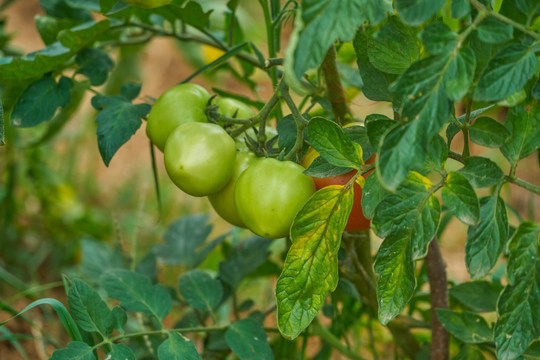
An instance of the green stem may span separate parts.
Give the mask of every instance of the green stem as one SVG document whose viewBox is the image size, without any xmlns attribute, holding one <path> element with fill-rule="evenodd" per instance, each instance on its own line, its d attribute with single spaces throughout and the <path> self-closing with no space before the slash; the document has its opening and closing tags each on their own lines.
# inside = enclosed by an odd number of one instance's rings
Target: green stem
<svg viewBox="0 0 540 360">
<path fill-rule="evenodd" d="M 296 140 L 294 145 L 289 152 L 285 157 L 286 160 L 291 160 L 296 154 L 302 150 L 303 142 L 304 142 L 303 135 L 304 130 L 307 126 L 308 122 L 302 115 L 296 106 L 296 105 L 292 99 L 288 90 L 288 86 L 284 85 L 281 92 L 282 97 L 285 101 L 291 112 L 296 123 L 297 131 Z"/>
<path fill-rule="evenodd" d="M 466 112 L 466 116 L 464 122 L 461 127 L 463 132 L 464 138 L 464 146 L 462 154 L 463 158 L 467 158 L 470 156 L 469 135 L 470 117 L 472 109 L 472 99 L 468 99 L 470 100 L 467 103 Z"/>
<path fill-rule="evenodd" d="M 334 45 L 332 45 L 327 52 L 321 66 L 326 84 L 326 95 L 331 104 L 335 120 L 338 124 L 343 125 L 347 123 L 347 115 L 351 113 L 347 105 L 346 96 L 341 81 L 336 62 L 337 55 L 336 50 Z"/>
<path fill-rule="evenodd" d="M 540 195 L 540 187 L 539 187 L 516 177 L 506 176 L 505 179 L 506 181 L 519 186 L 532 192 L 538 195 Z"/>
<path fill-rule="evenodd" d="M 316 317 L 312 327 L 312 333 L 319 336 L 326 342 L 341 353 L 346 356 L 350 359 L 357 360 L 366 360 L 341 342 L 339 338 L 338 338 L 325 327 L 326 326 L 321 325 Z"/>
</svg>

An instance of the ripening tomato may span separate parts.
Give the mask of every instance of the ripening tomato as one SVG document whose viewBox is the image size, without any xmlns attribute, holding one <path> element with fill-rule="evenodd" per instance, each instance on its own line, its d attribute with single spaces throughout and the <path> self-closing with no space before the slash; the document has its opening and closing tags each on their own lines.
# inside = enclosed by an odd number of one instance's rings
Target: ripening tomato
<svg viewBox="0 0 540 360">
<path fill-rule="evenodd" d="M 312 179 L 303 173 L 304 167 L 291 161 L 282 161 L 272 158 L 262 158 L 256 160 L 242 173 L 237 181 L 235 189 L 235 203 L 239 216 L 246 226 L 257 235 L 268 238 L 281 238 L 289 235 L 289 230 L 296 215 L 315 191 L 315 187 Z"/>
<path fill-rule="evenodd" d="M 123 0 L 125 3 L 131 5 L 144 8 L 154 8 L 158 7 L 163 6 L 173 1 L 171 0 Z"/>
<path fill-rule="evenodd" d="M 352 209 L 345 228 L 346 231 L 360 231 L 370 229 L 370 220 L 365 217 L 363 213 L 361 204 L 362 194 L 362 187 L 356 182 L 353 187 L 354 195 L 354 200 Z M 325 187 L 332 185 L 345 185 L 356 174 L 356 170 L 352 170 L 346 174 L 325 178 L 313 178 L 314 183 L 317 191 Z M 310 165 L 319 154 L 314 148 L 309 148 L 301 164 L 306 168 Z M 366 163 L 370 164 L 374 162 L 375 158 L 373 155 Z M 366 177 L 370 174 L 368 173 L 363 175 Z"/>
<path fill-rule="evenodd" d="M 172 181 L 183 191 L 193 196 L 206 196 L 220 191 L 230 180 L 233 172 L 236 155 L 235 142 L 224 129 L 215 124 L 195 122 L 179 125 L 171 134 L 167 140 L 164 152 L 164 161 L 167 172 Z"/>
<path fill-rule="evenodd" d="M 219 98 L 213 103 L 219 106 L 219 112 L 224 115 L 231 118 L 235 117 L 238 119 L 247 119 L 252 117 L 256 115 L 252 108 L 246 104 L 240 101 L 233 98 Z"/>
<path fill-rule="evenodd" d="M 249 166 L 256 158 L 256 155 L 250 151 L 237 151 L 233 172 L 230 180 L 225 187 L 216 193 L 208 196 L 209 201 L 214 209 L 223 219 L 232 224 L 239 227 L 246 227 L 242 220 L 240 218 L 238 214 L 234 200 L 234 192 L 236 183 L 239 177 Z"/>
<path fill-rule="evenodd" d="M 149 138 L 159 149 L 163 151 L 168 137 L 178 126 L 188 122 L 207 122 L 206 112 L 206 107 L 207 103 L 210 98 L 210 94 L 201 86 L 194 84 L 180 84 L 166 91 L 161 95 L 153 106 L 148 117 L 146 131 Z"/>
</svg>

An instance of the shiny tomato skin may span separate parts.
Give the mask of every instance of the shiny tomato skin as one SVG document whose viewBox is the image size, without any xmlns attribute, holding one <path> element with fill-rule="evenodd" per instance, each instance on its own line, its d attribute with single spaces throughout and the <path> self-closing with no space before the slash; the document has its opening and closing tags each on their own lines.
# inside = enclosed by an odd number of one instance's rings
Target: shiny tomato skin
<svg viewBox="0 0 540 360">
<path fill-rule="evenodd" d="M 240 101 L 233 98 L 219 98 L 213 102 L 219 106 L 219 112 L 227 117 L 241 119 L 247 119 L 256 115 L 253 109 L 246 104 Z"/>
<path fill-rule="evenodd" d="M 225 187 L 216 193 L 208 196 L 209 201 L 216 212 L 225 220 L 233 225 L 240 227 L 246 227 L 238 214 L 234 199 L 234 192 L 236 183 L 239 177 L 249 166 L 256 158 L 256 156 L 253 152 L 247 151 L 237 151 L 233 172 L 230 180 Z"/>
<path fill-rule="evenodd" d="M 146 132 L 151 141 L 163 152 L 168 136 L 179 126 L 188 122 L 207 122 L 206 111 L 206 107 L 207 103 L 210 98 L 210 94 L 202 87 L 198 85 L 189 83 L 178 85 L 164 92 L 157 100 L 153 106 L 148 117 Z"/>
<path fill-rule="evenodd" d="M 190 195 L 200 197 L 209 195 L 220 191 L 229 181 L 232 175 L 236 156 L 235 142 L 224 129 L 215 124 L 195 122 L 190 122 L 179 126 L 173 131 L 167 140 L 164 152 L 164 161 L 167 172 L 172 181 L 182 190 Z"/>
<path fill-rule="evenodd" d="M 173 1 L 171 0 L 122 0 L 127 4 L 132 5 L 137 7 L 146 8 L 154 8 L 158 7 L 163 6 Z"/>
<path fill-rule="evenodd" d="M 303 166 L 290 161 L 282 161 L 272 158 L 261 158 L 254 161 L 242 174 L 237 181 L 235 189 L 235 203 L 240 217 L 249 229 L 259 236 L 267 238 L 279 238 L 288 236 L 293 221 L 296 215 L 315 191 L 315 186 L 311 178 L 303 173 Z"/>
</svg>

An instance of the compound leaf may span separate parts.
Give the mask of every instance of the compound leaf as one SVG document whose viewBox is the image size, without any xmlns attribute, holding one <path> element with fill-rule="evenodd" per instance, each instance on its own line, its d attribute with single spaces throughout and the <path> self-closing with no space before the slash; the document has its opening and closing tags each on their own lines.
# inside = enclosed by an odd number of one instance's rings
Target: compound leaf
<svg viewBox="0 0 540 360">
<path fill-rule="evenodd" d="M 111 333 L 113 329 L 112 313 L 106 304 L 95 290 L 83 281 L 75 279 L 70 286 L 68 294 L 68 301 L 70 310 L 75 320 L 80 328 L 88 332 L 98 332 L 103 338 L 107 338 Z"/>
</svg>

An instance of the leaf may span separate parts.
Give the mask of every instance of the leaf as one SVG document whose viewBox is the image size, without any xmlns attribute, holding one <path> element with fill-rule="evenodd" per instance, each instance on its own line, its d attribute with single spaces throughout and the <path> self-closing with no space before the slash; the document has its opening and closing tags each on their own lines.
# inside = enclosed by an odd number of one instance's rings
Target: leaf
<svg viewBox="0 0 540 360">
<path fill-rule="evenodd" d="M 469 344 L 464 344 L 462 345 L 460 350 L 458 354 L 450 359 L 453 360 L 486 360 L 481 350 L 476 346 Z"/>
<path fill-rule="evenodd" d="M 223 296 L 223 288 L 220 281 L 212 277 L 208 274 L 200 270 L 195 269 L 183 274 L 179 279 L 178 285 L 180 292 L 188 304 L 199 310 L 211 312 L 220 302 Z"/>
<path fill-rule="evenodd" d="M 445 167 L 446 162 L 448 158 L 448 145 L 443 138 L 439 135 L 435 135 L 432 139 L 428 146 L 428 154 L 427 165 L 436 171 L 441 172 Z"/>
<path fill-rule="evenodd" d="M 132 348 L 129 347 L 125 344 L 113 344 L 115 343 L 111 344 L 111 350 L 107 355 L 106 359 L 109 360 L 134 360 L 136 359 L 135 355 L 131 349 Z"/>
<path fill-rule="evenodd" d="M 103 243 L 88 239 L 83 239 L 81 243 L 81 251 L 82 257 L 80 267 L 81 273 L 89 280 L 93 281 L 95 284 L 104 272 L 110 269 L 124 268 L 122 256 L 118 251 L 113 251 Z"/>
<path fill-rule="evenodd" d="M 465 258 L 468 271 L 472 279 L 479 279 L 485 276 L 493 267 L 496 263 L 508 238 L 508 222 L 505 203 L 498 195 L 498 191 L 489 197 L 482 198 L 480 201 L 480 222 L 475 226 L 469 228 L 467 236 L 466 249 L 466 256 Z"/>
<path fill-rule="evenodd" d="M 475 120 L 469 130 L 470 132 L 471 141 L 483 146 L 497 148 L 503 146 L 503 145 L 510 135 L 509 131 L 499 122 L 489 117 L 480 117 Z"/>
<path fill-rule="evenodd" d="M 467 94 L 474 77 L 476 65 L 476 57 L 473 50 L 469 47 L 460 47 L 456 54 L 452 53 L 450 62 L 448 64 L 444 78 L 444 82 L 446 93 L 449 99 L 453 101 L 459 101 Z"/>
<path fill-rule="evenodd" d="M 491 160 L 483 157 L 473 156 L 465 159 L 465 166 L 457 171 L 467 178 L 473 187 L 480 188 L 496 185 L 505 175 L 499 166 Z"/>
<path fill-rule="evenodd" d="M 89 332 L 98 332 L 103 339 L 108 338 L 113 329 L 112 313 L 106 304 L 95 290 L 81 280 L 75 279 L 70 286 L 68 294 L 68 301 L 70 310 L 79 327 L 83 330 Z"/>
<path fill-rule="evenodd" d="M 483 343 L 493 341 L 493 331 L 486 322 L 484 318 L 472 312 L 455 312 L 451 310 L 439 308 L 441 309 L 435 309 L 438 319 L 447 331 L 460 340 L 466 343 Z"/>
<path fill-rule="evenodd" d="M 409 25 L 416 26 L 420 25 L 430 18 L 444 5 L 445 1 L 443 0 L 396 0 L 395 4 L 398 15 L 403 19 L 405 23 Z"/>
<path fill-rule="evenodd" d="M 505 144 L 501 149 L 501 151 L 508 161 L 513 164 L 529 155 L 540 147 L 540 105 L 536 104 L 528 113 L 521 105 L 510 109 L 506 119 L 505 126 L 508 131 L 510 136 Z"/>
<path fill-rule="evenodd" d="M 484 42 L 494 44 L 504 42 L 513 39 L 513 28 L 511 25 L 503 23 L 493 17 L 488 16 L 477 26 L 477 30 L 478 38 Z"/>
<path fill-rule="evenodd" d="M 376 207 L 383 199 L 388 193 L 381 184 L 378 179 L 377 170 L 376 168 L 375 171 L 368 176 L 362 190 L 362 199 L 361 201 L 363 213 L 366 218 L 370 219 L 374 216 Z"/>
<path fill-rule="evenodd" d="M 353 142 L 359 145 L 362 149 L 362 158 L 365 163 L 374 155 L 376 151 L 369 141 L 366 127 L 353 122 L 354 123 L 350 123 L 350 126 L 346 125 L 346 127 L 342 128 L 343 133 Z"/>
<path fill-rule="evenodd" d="M 277 125 L 277 130 L 279 135 L 278 140 L 279 149 L 285 153 L 290 152 L 294 146 L 296 142 L 297 136 L 297 131 L 296 122 L 292 115 L 287 115 L 280 120 Z M 306 149 L 310 146 L 305 140 L 307 137 L 307 131 L 303 130 L 304 138 L 302 149 Z"/>
<path fill-rule="evenodd" d="M 236 288 L 244 278 L 264 263 L 270 254 L 268 247 L 272 244 L 272 240 L 254 236 L 246 239 L 232 249 L 225 260 L 219 263 L 219 278 L 227 284 L 234 288 Z"/>
<path fill-rule="evenodd" d="M 534 54 L 533 48 L 530 48 L 518 43 L 513 43 L 506 46 L 497 53 L 489 62 L 486 69 L 479 80 L 474 95 L 474 99 L 478 101 L 497 101 L 505 98 L 522 88 L 525 84 L 533 75 L 537 64 L 537 60 Z"/>
<path fill-rule="evenodd" d="M 175 332 L 170 331 L 166 333 L 168 334 L 168 339 L 161 344 L 158 349 L 158 360 L 200 360 L 201 358 L 197 351 L 195 346 L 192 341 L 184 337 L 180 334 Z"/>
<path fill-rule="evenodd" d="M 449 290 L 450 295 L 455 298 L 461 303 L 470 309 L 477 312 L 490 312 L 495 311 L 499 292 L 494 288 L 492 284 L 486 281 L 473 281 L 471 282 L 462 283 L 452 287 Z"/>
<path fill-rule="evenodd" d="M 91 347 L 87 344 L 83 342 L 79 341 L 73 341 L 68 344 L 67 348 L 55 350 L 49 360 L 96 360 L 94 353 Z"/>
<path fill-rule="evenodd" d="M 197 214 L 182 217 L 171 224 L 164 236 L 165 244 L 156 245 L 153 250 L 159 261 L 167 265 L 182 265 L 189 269 L 194 268 L 202 262 L 212 250 L 224 240 L 226 236 L 221 236 L 204 246 L 203 245 L 212 230 L 212 226 L 207 224 L 209 215 Z"/>
<path fill-rule="evenodd" d="M 34 19 L 36 27 L 45 45 L 50 45 L 56 41 L 58 33 L 62 30 L 71 28 L 77 25 L 79 21 L 72 19 L 59 19 L 48 16 L 43 16 L 37 15 Z"/>
<path fill-rule="evenodd" d="M 114 67 L 114 63 L 107 53 L 100 49 L 86 48 L 77 54 L 75 61 L 79 68 L 77 72 L 88 77 L 91 85 L 96 86 L 102 85 L 107 80 L 108 74 Z"/>
<path fill-rule="evenodd" d="M 75 9 L 87 10 L 92 11 L 100 11 L 100 9 L 99 0 L 65 0 L 66 4 L 71 7 Z"/>
<path fill-rule="evenodd" d="M 347 137 L 336 123 L 321 117 L 314 117 L 309 122 L 307 129 L 308 138 L 312 146 L 319 152 L 321 156 L 331 164 L 340 167 L 357 167 L 363 164 L 363 160 L 359 156 L 353 142 Z"/>
<path fill-rule="evenodd" d="M 4 115 L 3 102 L 1 98 L 0 101 L 0 146 L 5 144 L 4 131 Z"/>
<path fill-rule="evenodd" d="M 508 284 L 504 289 L 499 299 L 497 306 L 498 318 L 495 328 L 495 340 L 498 358 L 505 359 L 513 359 L 521 355 L 527 348 L 530 342 L 540 336 L 540 314 L 537 307 L 540 302 L 540 226 L 530 221 L 525 221 L 518 226 L 511 239 L 508 247 L 509 257 L 506 272 Z"/>
<path fill-rule="evenodd" d="M 530 14 L 536 14 L 540 13 L 540 5 L 537 1 L 533 0 L 517 0 L 516 3 L 517 8 L 523 13 L 528 16 L 530 16 Z"/>
<path fill-rule="evenodd" d="M 105 289 L 109 295 L 111 297 L 121 301 L 121 305 L 128 310 L 136 312 L 141 312 L 153 316 L 157 319 L 161 320 L 171 311 L 171 299 L 169 294 L 164 287 L 158 284 L 154 286 L 146 276 L 131 271 L 119 269 L 109 270 L 101 277 L 101 284 Z"/>
<path fill-rule="evenodd" d="M 95 95 L 92 99 L 92 104 L 96 109 L 100 110 L 95 120 L 97 124 L 98 147 L 102 158 L 106 166 L 108 166 L 112 158 L 122 145 L 126 143 L 139 128 L 142 123 L 141 118 L 146 116 L 152 107 L 148 104 L 133 104 L 127 99 L 120 95 L 110 96 Z"/>
<path fill-rule="evenodd" d="M 127 82 L 122 85 L 122 86 L 120 90 L 121 95 L 131 101 L 133 101 L 139 94 L 143 85 L 140 83 Z"/>
<path fill-rule="evenodd" d="M 527 349 L 523 354 L 523 360 L 532 359 L 536 360 L 540 359 L 540 341 L 533 341 Z"/>
<path fill-rule="evenodd" d="M 470 12 L 470 4 L 468 0 L 452 0 L 451 7 L 451 13 L 454 18 L 461 18 L 469 14 Z"/>
<path fill-rule="evenodd" d="M 307 175 L 317 178 L 323 178 L 342 175 L 351 172 L 351 168 L 337 167 L 327 162 L 322 156 L 317 156 L 309 166 L 304 172 Z"/>
<path fill-rule="evenodd" d="M 45 77 L 30 85 L 22 94 L 18 100 L 11 114 L 11 125 L 19 127 L 32 127 L 49 120 L 55 115 L 56 111 L 59 107 L 64 107 L 70 103 L 70 91 L 72 84 L 72 80 L 62 76 L 57 84 L 55 79 L 50 77 Z"/>
<path fill-rule="evenodd" d="M 369 141 L 374 148 L 378 150 L 381 144 L 381 140 L 386 132 L 393 127 L 399 124 L 399 122 L 393 120 L 384 115 L 378 114 L 371 114 L 366 117 L 365 122 L 366 129 Z"/>
<path fill-rule="evenodd" d="M 442 54 L 448 54 L 456 47 L 457 43 L 457 34 L 451 31 L 451 30 L 446 24 L 442 23 L 433 23 L 426 26 L 420 35 L 420 37 L 424 43 L 426 49 L 429 53 L 433 55 Z"/>
<path fill-rule="evenodd" d="M 124 309 L 119 306 L 115 306 L 112 310 L 111 313 L 113 325 L 116 330 L 123 334 L 124 334 L 124 328 L 127 322 L 127 315 Z"/>
<path fill-rule="evenodd" d="M 75 9 L 68 5 L 65 0 L 40 0 L 41 5 L 46 14 L 57 18 L 64 19 L 75 19 L 79 21 L 91 21 L 92 19 L 91 15 L 86 11 L 82 11 L 78 9 Z"/>
<path fill-rule="evenodd" d="M 266 339 L 266 333 L 260 324 L 251 319 L 244 319 L 231 324 L 225 333 L 225 337 L 227 344 L 233 352 L 241 360 L 266 360 L 275 359 L 271 348 Z"/>
<path fill-rule="evenodd" d="M 294 339 L 309 325 L 322 306 L 328 291 L 333 291 L 338 283 L 338 270 L 337 257 L 341 239 L 353 202 L 353 186 L 348 189 L 341 186 L 336 185 L 323 188 L 312 196 L 297 215 L 291 227 L 291 238 L 292 244 L 287 254 L 283 269 L 276 286 L 276 294 L 278 313 L 278 325 L 283 336 L 289 339 Z"/>
<path fill-rule="evenodd" d="M 478 199 L 475 191 L 465 176 L 458 172 L 449 172 L 445 181 L 445 186 L 442 190 L 442 198 L 443 202 L 456 217 L 466 224 L 473 226 L 477 224 L 479 220 L 480 210 Z"/>
</svg>

